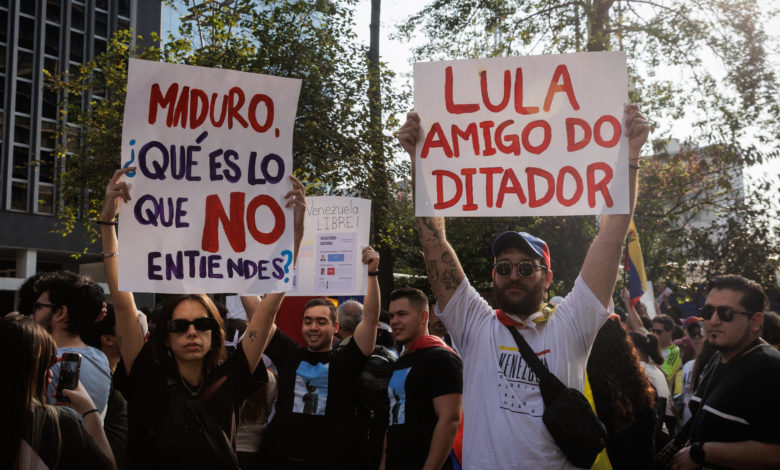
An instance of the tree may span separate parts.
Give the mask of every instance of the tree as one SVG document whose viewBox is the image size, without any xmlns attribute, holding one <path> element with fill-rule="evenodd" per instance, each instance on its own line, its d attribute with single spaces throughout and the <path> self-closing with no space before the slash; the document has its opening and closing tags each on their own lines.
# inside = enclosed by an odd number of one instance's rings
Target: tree
<svg viewBox="0 0 780 470">
<path fill-rule="evenodd" d="M 690 263 L 688 268 L 691 275 L 704 281 L 725 274 L 740 274 L 763 285 L 768 294 L 779 294 L 777 277 L 780 270 L 780 228 L 775 222 L 780 219 L 780 196 L 771 190 L 772 184 L 768 181 L 762 181 L 757 189 L 744 199 L 732 198 L 732 203 L 718 214 L 718 218 L 711 227 L 691 229 L 686 242 L 687 251 L 693 260 L 702 260 L 697 263 Z"/>
<path fill-rule="evenodd" d="M 73 134 L 69 140 L 73 154 L 60 178 L 65 203 L 59 214 L 65 232 L 80 220 L 90 220 L 99 209 L 103 185 L 119 163 L 121 126 L 126 87 L 127 59 L 133 55 L 151 60 L 230 69 L 303 79 L 294 132 L 293 156 L 296 176 L 310 185 L 316 193 L 361 195 L 371 197 L 392 191 L 390 186 L 377 187 L 368 183 L 378 165 L 385 165 L 391 182 L 400 169 L 383 158 L 392 142 L 391 136 L 374 132 L 369 125 L 367 51 L 355 41 L 352 22 L 352 0 L 335 1 L 279 0 L 223 2 L 208 0 L 196 2 L 182 19 L 177 36 L 169 38 L 162 48 L 129 49 L 130 32 L 121 32 L 112 40 L 107 52 L 83 68 L 77 77 L 66 76 L 54 81 L 55 88 L 72 94 L 85 93 L 91 89 L 107 89 L 105 100 L 92 100 L 87 108 L 72 107 L 68 110 L 67 121 L 81 126 L 82 132 Z M 392 127 L 398 127 L 393 118 L 405 99 L 391 88 L 392 73 L 378 63 L 381 73 L 377 85 L 390 104 L 381 109 L 381 117 Z"/>
<path fill-rule="evenodd" d="M 399 28 L 399 36 L 409 38 L 421 31 L 427 41 L 415 50 L 415 59 L 445 59 L 622 49 L 627 52 L 631 85 L 630 96 L 656 124 L 654 158 L 644 159 L 639 200 L 635 217 L 651 280 L 661 278 L 684 281 L 687 258 L 698 255 L 686 250 L 686 240 L 691 236 L 689 222 L 703 211 L 716 210 L 729 203 L 734 173 L 751 164 L 777 157 L 780 151 L 780 102 L 777 79 L 769 55 L 771 40 L 764 30 L 763 20 L 777 13 L 776 1 L 770 6 L 747 0 L 695 0 L 679 1 L 655 0 L 578 0 L 563 2 L 544 0 L 433 0 Z M 683 117 L 693 122 L 691 135 L 679 136 L 685 144 L 682 152 L 671 155 L 665 151 L 674 134 L 676 121 Z M 473 279 L 480 265 L 470 266 L 471 260 L 461 255 L 467 275 Z M 569 264 L 580 262 L 575 253 L 558 254 Z M 552 244 L 558 236 L 555 230 L 538 234 Z M 593 224 L 581 216 L 579 230 L 586 234 Z M 663 71 L 675 69 L 682 78 L 669 81 Z M 456 248 L 459 253 L 467 253 L 475 238 Z M 484 233 L 479 245 L 489 244 L 491 234 Z M 448 221 L 452 239 L 456 221 Z M 529 225 L 544 230 L 546 225 L 534 222 Z"/>
</svg>

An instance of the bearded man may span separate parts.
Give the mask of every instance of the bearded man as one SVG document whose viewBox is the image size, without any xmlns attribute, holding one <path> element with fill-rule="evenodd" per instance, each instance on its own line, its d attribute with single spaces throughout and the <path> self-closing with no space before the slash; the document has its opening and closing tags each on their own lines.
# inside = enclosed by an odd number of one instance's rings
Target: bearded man
<svg viewBox="0 0 780 470">
<path fill-rule="evenodd" d="M 647 139 L 649 126 L 634 104 L 626 107 L 625 128 L 629 143 L 629 214 L 602 216 L 599 233 L 589 249 L 580 274 L 571 293 L 552 311 L 543 304 L 544 296 L 553 279 L 549 248 L 543 240 L 524 232 L 506 232 L 498 236 L 493 243 L 493 284 L 498 310 L 492 309 L 470 284 L 446 235 L 443 217 L 418 217 L 416 221 L 431 286 L 437 301 L 435 311 L 452 335 L 463 360 L 463 407 L 464 413 L 463 468 L 478 470 L 529 468 L 574 468 L 548 432 L 542 420 L 544 406 L 537 377 L 523 359 L 507 326 L 517 329 L 548 369 L 569 387 L 583 391 L 586 363 L 594 338 L 612 310 L 611 297 L 615 286 L 622 249 L 635 203 L 638 178 L 640 149 Z M 417 113 L 410 113 L 399 133 L 399 141 L 415 163 L 415 144 L 424 137 Z"/>
</svg>

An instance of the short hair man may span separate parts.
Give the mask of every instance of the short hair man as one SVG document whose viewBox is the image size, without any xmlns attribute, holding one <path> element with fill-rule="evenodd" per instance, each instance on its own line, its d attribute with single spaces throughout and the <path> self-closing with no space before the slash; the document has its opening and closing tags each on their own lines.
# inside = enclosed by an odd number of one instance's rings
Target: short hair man
<svg viewBox="0 0 780 470">
<path fill-rule="evenodd" d="M 111 383 L 111 374 L 108 360 L 105 354 L 96 348 L 89 346 L 82 340 L 82 336 L 90 333 L 104 306 L 104 294 L 102 288 L 89 277 L 66 271 L 59 271 L 43 275 L 35 284 L 35 292 L 39 295 L 35 304 L 34 319 L 50 332 L 58 347 L 57 356 L 67 353 L 81 353 L 80 380 L 96 405 L 102 420 L 105 415 Z M 53 402 L 59 376 L 60 364 L 58 363 L 51 369 L 53 376 L 49 389 L 49 399 Z"/>
<path fill-rule="evenodd" d="M 553 279 L 549 250 L 545 241 L 524 232 L 507 232 L 498 236 L 493 243 L 494 264 L 493 275 L 494 294 L 500 310 L 494 311 L 468 282 L 456 254 L 446 238 L 444 217 L 417 217 L 417 228 L 433 293 L 437 297 L 436 312 L 451 333 L 463 359 L 464 388 L 463 393 L 464 424 L 463 467 L 472 470 L 523 468 L 574 468 L 541 422 L 544 406 L 538 383 L 520 354 L 507 326 L 518 329 L 529 345 L 564 384 L 582 391 L 588 353 L 599 329 L 610 314 L 612 293 L 615 285 L 624 241 L 632 214 L 602 216 L 599 233 L 589 250 L 573 290 L 552 313 L 543 306 L 543 298 Z M 629 210 L 634 211 L 640 150 L 649 133 L 649 125 L 634 104 L 626 107 L 625 133 L 628 137 L 629 159 Z M 425 139 L 418 114 L 410 113 L 399 134 L 399 141 L 412 158 L 412 175 L 414 171 L 416 143 Z"/>
<path fill-rule="evenodd" d="M 740 276 L 724 276 L 708 282 L 705 305 L 701 310 L 706 338 L 717 351 L 703 371 L 691 402 L 693 417 L 690 439 L 693 444 L 680 450 L 674 457 L 674 469 L 713 468 L 777 468 L 780 463 L 780 403 L 775 395 L 780 388 L 780 353 L 760 338 L 764 312 L 768 309 L 768 300 L 760 285 Z"/>
<path fill-rule="evenodd" d="M 386 437 L 385 470 L 420 469 L 452 469 L 453 465 L 448 457 L 460 423 L 462 388 L 462 362 L 455 352 L 437 336 L 428 335 L 428 302 L 424 292 L 413 288 L 402 288 L 391 293 L 389 306 L 390 322 L 396 342 L 404 346 L 404 353 L 394 365 L 388 388 L 390 416 Z"/>
<path fill-rule="evenodd" d="M 337 309 L 339 326 L 338 335 L 342 340 L 340 345 L 345 344 L 348 342 L 354 333 L 355 329 L 362 319 L 363 311 L 363 305 L 359 302 L 355 300 L 349 300 L 340 304 Z"/>
<path fill-rule="evenodd" d="M 313 299 L 304 307 L 302 330 L 305 347 L 301 347 L 273 325 L 270 332 L 270 340 L 265 352 L 278 369 L 278 394 L 275 417 L 267 429 L 273 469 L 341 468 L 350 466 L 357 453 L 345 436 L 352 436 L 352 387 L 374 349 L 380 306 L 379 284 L 376 277 L 380 255 L 368 246 L 362 253 L 362 261 L 367 267 L 369 278 L 363 318 L 355 328 L 353 341 L 342 348 L 333 350 L 333 338 L 339 327 L 335 306 L 328 299 Z"/>
<path fill-rule="evenodd" d="M 671 390 L 673 389 L 674 381 L 675 376 L 682 365 L 682 361 L 679 348 L 673 341 L 674 321 L 669 315 L 658 315 L 652 319 L 652 327 L 651 332 L 658 337 L 660 347 L 664 358 L 664 362 L 661 366 Z"/>
</svg>

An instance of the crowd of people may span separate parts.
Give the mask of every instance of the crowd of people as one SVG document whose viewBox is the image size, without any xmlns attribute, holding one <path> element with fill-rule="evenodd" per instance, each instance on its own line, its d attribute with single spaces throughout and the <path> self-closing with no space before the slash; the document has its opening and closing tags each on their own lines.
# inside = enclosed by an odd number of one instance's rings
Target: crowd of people
<svg viewBox="0 0 780 470">
<path fill-rule="evenodd" d="M 225 309 L 206 294 L 169 295 L 150 322 L 137 308 L 133 294 L 119 290 L 116 221 L 119 205 L 132 199 L 123 177 L 128 168 L 116 171 L 106 188 L 101 224 L 104 267 L 112 304 L 106 305 L 102 288 L 88 277 L 68 272 L 44 273 L 28 280 L 19 291 L 18 311 L 0 318 L 0 348 L 4 354 L 1 409 L 5 439 L 0 439 L 0 468 L 255 469 L 423 470 L 555 468 L 611 469 L 780 468 L 780 403 L 771 395 L 780 388 L 779 323 L 761 286 L 736 274 L 710 279 L 699 314 L 683 319 L 663 295 L 652 316 L 623 289 L 622 308 L 613 304 L 620 259 L 632 214 L 604 215 L 571 293 L 547 302 L 547 291 L 553 280 L 553 258 L 545 241 L 521 230 L 498 234 L 493 242 L 493 306 L 472 286 L 447 238 L 443 217 L 418 217 L 416 223 L 433 297 L 411 286 L 391 292 L 384 312 L 377 278 L 381 257 L 370 247 L 363 248 L 362 260 L 369 282 L 363 302 L 349 301 L 336 306 L 327 298 L 309 300 L 301 312 L 303 346 L 274 324 L 284 293 L 240 297 L 248 320 L 227 319 Z M 640 154 L 650 128 L 634 105 L 626 107 L 625 130 L 629 143 L 629 208 L 634 211 Z M 302 239 L 306 202 L 305 187 L 292 176 L 285 202 L 294 212 L 294 261 Z M 411 158 L 422 131 L 416 113 L 410 113 L 398 139 Z M 588 429 L 597 445 L 587 445 L 588 465 L 580 464 L 582 445 L 560 428 Z M 65 389 L 65 359 L 80 356 L 79 384 Z M 563 402 L 577 413 L 553 413 Z"/>
</svg>

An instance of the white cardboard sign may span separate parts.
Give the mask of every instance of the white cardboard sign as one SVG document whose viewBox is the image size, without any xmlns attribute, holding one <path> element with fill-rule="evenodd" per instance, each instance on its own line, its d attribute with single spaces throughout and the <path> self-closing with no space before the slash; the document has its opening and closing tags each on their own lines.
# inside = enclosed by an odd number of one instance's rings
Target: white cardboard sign
<svg viewBox="0 0 780 470">
<path fill-rule="evenodd" d="M 122 165 L 138 167 L 124 177 L 131 185 L 132 200 L 120 208 L 121 228 L 120 236 L 119 279 L 121 289 L 169 293 L 230 292 L 259 294 L 290 290 L 292 283 L 293 213 L 285 205 L 284 196 L 291 188 L 293 127 L 301 81 L 297 80 L 226 70 L 161 63 L 130 59 L 122 141 Z"/>
<path fill-rule="evenodd" d="M 307 197 L 307 204 L 304 236 L 299 254 L 296 274 L 295 287 L 291 294 L 301 296 L 312 296 L 325 295 L 334 296 L 365 295 L 367 290 L 367 274 L 366 267 L 362 262 L 362 249 L 368 246 L 369 241 L 371 217 L 371 200 L 348 197 L 321 196 L 319 197 Z"/>
<path fill-rule="evenodd" d="M 416 166 L 416 216 L 509 216 L 615 214 L 628 213 L 628 143 L 623 131 L 623 109 L 627 99 L 627 73 L 625 52 L 592 52 L 586 53 L 415 63 L 414 68 L 415 111 L 419 113 L 423 131 L 418 141 L 415 160 Z"/>
</svg>

